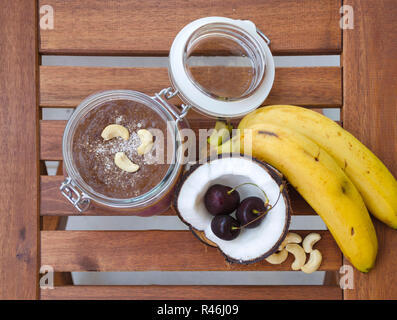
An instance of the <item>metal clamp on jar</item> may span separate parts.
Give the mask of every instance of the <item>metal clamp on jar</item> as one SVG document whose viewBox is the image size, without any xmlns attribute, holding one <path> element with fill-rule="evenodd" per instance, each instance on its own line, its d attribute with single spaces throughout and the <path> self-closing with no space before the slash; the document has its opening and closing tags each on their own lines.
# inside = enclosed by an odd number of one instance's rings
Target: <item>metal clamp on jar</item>
<svg viewBox="0 0 397 320">
<path fill-rule="evenodd" d="M 221 118 L 234 118 L 243 116 L 260 106 L 269 94 L 274 81 L 275 70 L 273 57 L 268 46 L 270 41 L 251 21 L 237 20 L 221 17 L 206 17 L 192 22 L 183 28 L 176 36 L 170 50 L 168 71 L 172 87 L 164 89 L 152 97 L 136 91 L 124 90 L 113 90 L 100 92 L 90 96 L 80 103 L 67 124 L 63 138 L 63 156 L 66 179 L 60 188 L 61 192 L 80 213 L 92 208 L 108 211 L 124 211 L 134 215 L 151 216 L 165 211 L 170 205 L 174 187 L 182 171 L 182 162 L 183 154 L 181 129 L 189 127 L 185 117 L 190 108 L 210 117 Z M 168 123 L 167 134 L 172 143 L 168 145 L 172 160 L 165 175 L 157 185 L 143 194 L 128 198 L 112 197 L 102 193 L 85 181 L 73 156 L 73 143 L 78 125 L 89 113 L 100 108 L 107 103 L 123 100 L 135 103 L 148 108 Z M 177 95 L 184 103 L 179 107 L 172 105 L 168 100 Z"/>
</svg>

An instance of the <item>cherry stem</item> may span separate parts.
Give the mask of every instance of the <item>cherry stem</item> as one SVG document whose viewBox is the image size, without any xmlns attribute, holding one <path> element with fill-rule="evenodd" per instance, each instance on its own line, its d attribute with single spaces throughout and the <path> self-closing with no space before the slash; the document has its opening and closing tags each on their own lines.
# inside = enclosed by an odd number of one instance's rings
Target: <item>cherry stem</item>
<svg viewBox="0 0 397 320">
<path fill-rule="evenodd" d="M 280 198 L 285 186 L 285 182 L 284 180 L 281 186 L 280 184 L 280 191 L 277 199 L 274 205 L 269 205 L 268 209 L 267 209 L 263 212 L 261 212 L 257 210 L 254 209 L 253 212 L 258 214 L 259 212 L 260 214 L 260 215 L 254 219 L 242 226 L 238 227 L 232 227 L 232 230 L 245 228 L 245 227 L 254 222 L 260 219 L 264 216 L 271 210 L 276 206 Z M 265 206 L 266 208 L 266 205 Z"/>
<path fill-rule="evenodd" d="M 264 195 L 265 199 L 266 199 L 265 204 L 265 206 L 266 208 L 269 203 L 269 200 L 267 195 L 264 190 L 260 188 L 257 184 L 249 182 L 245 183 L 243 183 L 239 185 L 228 191 L 227 190 L 227 194 L 229 194 L 229 195 L 233 192 L 238 188 L 244 185 L 252 185 L 256 187 L 261 190 Z"/>
</svg>

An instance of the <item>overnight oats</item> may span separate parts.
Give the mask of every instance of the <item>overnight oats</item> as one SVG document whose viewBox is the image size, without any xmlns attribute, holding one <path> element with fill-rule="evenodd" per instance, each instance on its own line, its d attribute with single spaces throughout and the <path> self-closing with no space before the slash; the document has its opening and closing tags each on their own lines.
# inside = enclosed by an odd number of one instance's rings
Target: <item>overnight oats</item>
<svg viewBox="0 0 397 320">
<path fill-rule="evenodd" d="M 172 191 L 182 169 L 179 139 L 179 125 L 172 116 L 170 112 L 154 99 L 139 92 L 124 90 L 112 90 L 98 93 L 85 99 L 76 110 L 69 121 L 64 133 L 63 146 L 65 173 L 68 177 L 61 187 L 61 191 L 74 205 L 81 213 L 93 207 L 111 211 L 118 210 L 137 215 L 148 216 L 161 213 L 170 207 Z"/>
<path fill-rule="evenodd" d="M 90 111 L 80 122 L 77 126 L 73 141 L 73 159 L 83 180 L 95 191 L 112 198 L 131 198 L 140 196 L 154 188 L 165 176 L 169 167 L 166 151 L 167 123 L 157 113 L 143 105 L 129 100 L 119 100 L 108 102 L 94 110 Z M 148 145 L 147 150 L 141 151 L 139 147 Z M 126 160 L 119 164 L 118 158 Z M 127 166 L 123 167 L 124 162 Z"/>
</svg>

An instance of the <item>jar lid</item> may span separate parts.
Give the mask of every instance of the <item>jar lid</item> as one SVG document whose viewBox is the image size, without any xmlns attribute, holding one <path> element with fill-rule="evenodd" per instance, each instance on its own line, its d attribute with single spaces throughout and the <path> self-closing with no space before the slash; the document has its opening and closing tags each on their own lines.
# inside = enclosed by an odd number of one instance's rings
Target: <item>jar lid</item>
<svg viewBox="0 0 397 320">
<path fill-rule="evenodd" d="M 215 117 L 233 118 L 242 116 L 259 107 L 268 96 L 274 81 L 275 70 L 273 57 L 263 34 L 258 30 L 253 22 L 246 20 L 237 20 L 221 17 L 206 17 L 192 22 L 185 26 L 177 35 L 171 47 L 169 57 L 169 73 L 171 81 L 182 100 L 204 114 Z"/>
</svg>

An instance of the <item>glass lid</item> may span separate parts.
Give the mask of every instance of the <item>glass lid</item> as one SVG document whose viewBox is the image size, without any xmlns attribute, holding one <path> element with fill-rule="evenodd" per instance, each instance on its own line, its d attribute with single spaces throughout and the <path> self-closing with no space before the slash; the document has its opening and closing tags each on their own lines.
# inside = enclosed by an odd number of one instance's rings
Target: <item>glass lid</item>
<svg viewBox="0 0 397 320">
<path fill-rule="evenodd" d="M 238 117 L 248 113 L 261 105 L 268 95 L 273 84 L 275 71 L 273 57 L 263 35 L 251 21 L 237 20 L 220 17 L 208 17 L 194 21 L 183 28 L 176 37 L 171 48 L 169 58 L 169 74 L 172 83 L 182 100 L 204 114 L 215 117 L 223 117 L 227 118 Z"/>
</svg>

